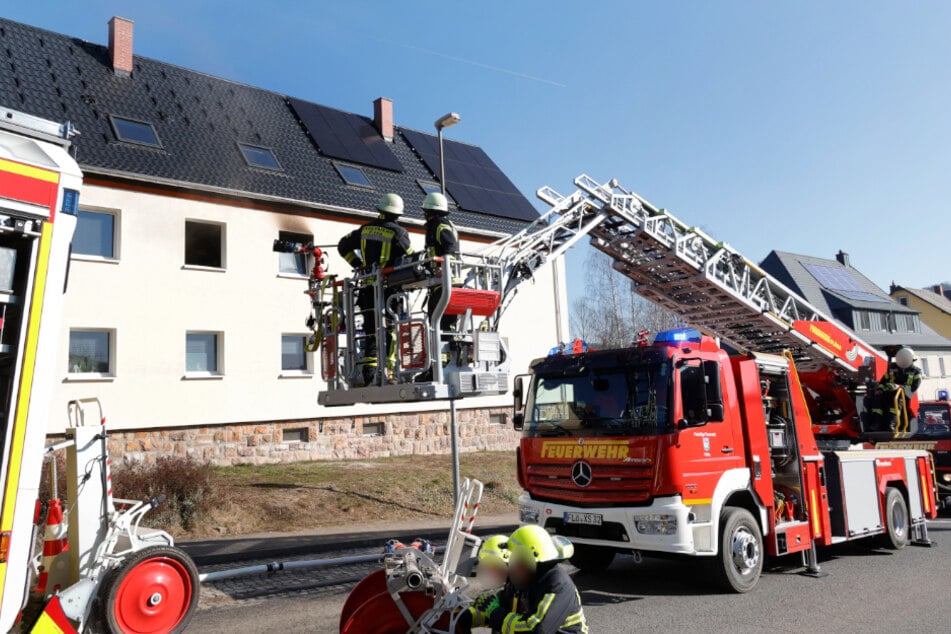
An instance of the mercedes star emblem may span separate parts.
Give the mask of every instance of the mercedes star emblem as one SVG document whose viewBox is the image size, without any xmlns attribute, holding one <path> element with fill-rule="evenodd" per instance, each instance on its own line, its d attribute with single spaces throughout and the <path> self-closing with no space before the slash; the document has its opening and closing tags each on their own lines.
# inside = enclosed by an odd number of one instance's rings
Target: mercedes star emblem
<svg viewBox="0 0 951 634">
<path fill-rule="evenodd" d="M 582 488 L 587 486 L 591 483 L 593 478 L 591 465 L 584 461 L 577 461 L 572 468 L 572 480 L 577 486 Z"/>
</svg>

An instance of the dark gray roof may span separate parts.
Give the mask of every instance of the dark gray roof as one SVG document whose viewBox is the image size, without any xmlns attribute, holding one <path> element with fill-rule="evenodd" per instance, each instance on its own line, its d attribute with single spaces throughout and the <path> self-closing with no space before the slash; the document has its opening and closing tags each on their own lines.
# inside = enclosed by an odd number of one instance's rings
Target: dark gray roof
<svg viewBox="0 0 951 634">
<path fill-rule="evenodd" d="M 802 296 L 821 311 L 833 317 L 849 328 L 853 328 L 852 310 L 882 311 L 892 313 L 919 314 L 912 308 L 901 305 L 854 267 L 843 264 L 835 259 L 827 259 L 773 250 L 759 265 L 762 269 Z M 940 348 L 951 349 L 951 340 L 942 337 L 922 322 L 919 333 L 865 332 L 858 333 L 861 339 L 874 346 L 901 345 L 923 348 Z M 830 267 L 846 274 L 856 283 L 861 293 L 870 293 L 881 301 L 865 301 L 848 297 L 844 291 L 824 287 L 807 269 L 808 265 Z"/>
<path fill-rule="evenodd" d="M 384 192 L 394 192 L 403 196 L 410 217 L 422 218 L 418 209 L 425 195 L 416 180 L 435 181 L 433 175 L 400 133 L 389 146 L 402 168 L 402 172 L 361 165 L 375 188 L 346 185 L 335 169 L 334 160 L 321 154 L 283 95 L 135 55 L 132 78 L 117 76 L 113 71 L 106 47 L 0 18 L 0 105 L 56 121 L 71 120 L 81 133 L 76 142 L 77 159 L 86 173 L 175 185 L 334 210 L 371 210 Z M 453 216 L 458 225 L 479 231 L 514 233 L 527 224 L 501 209 L 491 214 L 456 209 Z M 120 142 L 114 133 L 109 114 L 152 123 L 161 142 L 162 149 Z M 272 149 L 283 170 L 277 171 L 248 166 L 237 146 L 238 142 Z"/>
</svg>

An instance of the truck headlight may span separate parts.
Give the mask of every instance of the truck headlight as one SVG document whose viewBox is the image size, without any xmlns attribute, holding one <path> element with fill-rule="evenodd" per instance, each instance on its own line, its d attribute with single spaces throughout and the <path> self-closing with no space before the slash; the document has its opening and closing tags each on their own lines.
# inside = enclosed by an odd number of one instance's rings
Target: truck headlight
<svg viewBox="0 0 951 634">
<path fill-rule="evenodd" d="M 537 509 L 527 506 L 519 506 L 519 519 L 521 524 L 539 524 L 539 513 Z"/>
<path fill-rule="evenodd" d="M 638 533 L 648 535 L 673 535 L 677 533 L 677 519 L 675 515 L 667 514 L 652 514 L 636 516 L 635 521 L 635 526 Z"/>
</svg>

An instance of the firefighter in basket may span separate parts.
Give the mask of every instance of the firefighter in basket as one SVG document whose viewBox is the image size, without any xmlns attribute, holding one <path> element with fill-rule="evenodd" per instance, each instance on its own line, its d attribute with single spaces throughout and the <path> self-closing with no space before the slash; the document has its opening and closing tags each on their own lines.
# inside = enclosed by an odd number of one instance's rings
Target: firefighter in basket
<svg viewBox="0 0 951 634">
<path fill-rule="evenodd" d="M 397 223 L 403 214 L 404 206 L 401 196 L 393 193 L 385 194 L 376 208 L 380 214 L 378 218 L 348 233 L 338 242 L 338 251 L 356 272 L 366 272 L 387 267 L 413 252 L 408 232 Z M 364 385 L 372 384 L 376 377 L 380 354 L 376 334 L 378 312 L 382 314 L 383 307 L 374 307 L 374 279 L 368 279 L 365 285 L 358 290 L 356 301 L 359 310 L 363 315 L 364 330 L 366 334 L 361 377 Z M 396 341 L 392 328 L 386 327 L 385 350 L 388 371 L 392 373 L 396 358 Z M 384 304 L 397 289 L 384 288 Z"/>
<path fill-rule="evenodd" d="M 881 378 L 874 392 L 871 413 L 877 424 L 877 429 L 883 431 L 895 431 L 899 413 L 896 409 L 895 398 L 897 390 L 904 390 L 905 415 L 909 420 L 916 416 L 917 412 L 913 411 L 911 405 L 911 399 L 921 384 L 922 372 L 914 363 L 918 358 L 911 348 L 904 347 L 899 349 L 884 375 Z"/>
</svg>

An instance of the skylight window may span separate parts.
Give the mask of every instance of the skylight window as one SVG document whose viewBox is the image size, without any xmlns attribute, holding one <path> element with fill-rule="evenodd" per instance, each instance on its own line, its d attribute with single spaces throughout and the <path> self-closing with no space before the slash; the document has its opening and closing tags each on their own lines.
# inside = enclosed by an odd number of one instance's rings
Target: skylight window
<svg viewBox="0 0 951 634">
<path fill-rule="evenodd" d="M 249 166 L 273 170 L 280 171 L 283 169 L 271 149 L 263 147 L 250 145 L 242 143 L 238 143 L 241 152 Z"/>
<path fill-rule="evenodd" d="M 361 168 L 349 165 L 334 163 L 335 167 L 340 175 L 347 184 L 372 188 L 373 186 L 369 179 Z"/>
<path fill-rule="evenodd" d="M 434 182 L 429 181 L 417 180 L 417 183 L 424 193 L 428 194 L 433 193 L 441 193 L 442 191 L 441 186 Z M 446 196 L 448 201 L 455 204 L 454 200 L 447 191 Z"/>
<path fill-rule="evenodd" d="M 110 115 L 110 119 L 116 136 L 120 141 L 154 147 L 163 147 L 152 124 L 145 122 Z"/>
</svg>

